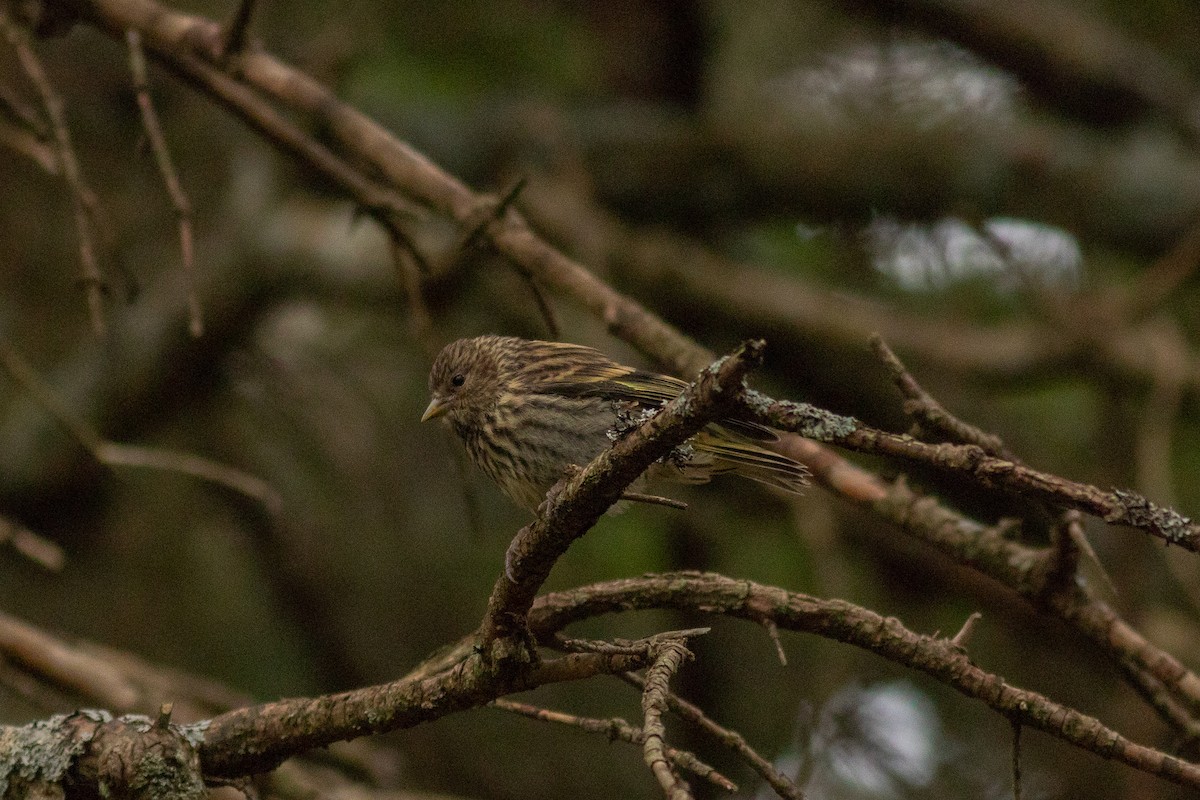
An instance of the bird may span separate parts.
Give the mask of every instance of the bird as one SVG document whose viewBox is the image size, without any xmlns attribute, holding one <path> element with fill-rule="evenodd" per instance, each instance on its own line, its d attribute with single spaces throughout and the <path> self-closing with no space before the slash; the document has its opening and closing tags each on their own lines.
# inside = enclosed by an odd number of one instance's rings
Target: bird
<svg viewBox="0 0 1200 800">
<path fill-rule="evenodd" d="M 681 379 L 622 365 L 593 348 L 576 344 L 484 334 L 451 342 L 436 356 L 429 375 L 430 401 L 420 421 L 443 418 L 465 446 L 470 459 L 517 505 L 536 513 L 548 491 L 574 467 L 582 467 L 690 385 Z M 797 494 L 808 482 L 808 471 L 802 464 L 763 446 L 779 440 L 776 430 L 750 421 L 722 419 L 707 426 L 650 468 L 630 490 L 635 490 L 645 478 L 681 483 L 706 483 L 716 474 L 731 473 Z"/>
</svg>

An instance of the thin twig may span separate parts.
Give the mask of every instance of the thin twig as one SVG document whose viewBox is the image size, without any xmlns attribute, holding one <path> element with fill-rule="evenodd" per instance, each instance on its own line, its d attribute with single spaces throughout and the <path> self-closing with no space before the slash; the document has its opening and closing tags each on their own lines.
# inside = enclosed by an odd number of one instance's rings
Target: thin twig
<svg viewBox="0 0 1200 800">
<path fill-rule="evenodd" d="M 459 250 L 467 250 L 475 246 L 485 234 L 488 225 L 492 222 L 503 218 L 525 187 L 527 182 L 526 178 L 521 176 L 497 199 L 485 198 L 480 207 L 478 216 L 481 217 L 472 225 L 468 225 L 464 236 L 458 246 Z"/>
<path fill-rule="evenodd" d="M 79 242 L 82 277 L 92 327 L 97 336 L 104 336 L 106 328 L 103 304 L 105 284 L 98 265 L 93 230 L 93 221 L 88 212 L 85 196 L 89 191 L 77 159 L 66 122 L 63 100 L 51 84 L 39 59 L 29 45 L 25 32 L 11 21 L 5 12 L 0 11 L 0 27 L 15 51 L 24 72 L 38 92 L 49 120 L 60 166 L 69 190 Z"/>
<path fill-rule="evenodd" d="M 180 243 L 182 268 L 186 286 L 189 324 L 189 332 L 196 339 L 203 334 L 204 325 L 197 287 L 194 260 L 192 210 L 189 199 L 182 187 L 169 152 L 159 119 L 149 92 L 146 62 L 140 34 L 131 28 L 126 33 L 133 84 L 142 122 L 164 185 L 170 198 L 177 217 Z"/>
<path fill-rule="evenodd" d="M 1050 529 L 1050 547 L 1042 563 L 1042 573 L 1037 580 L 1040 584 L 1038 591 L 1041 596 L 1060 596 L 1076 583 L 1082 553 L 1080 547 L 1081 537 L 1073 534 L 1070 527 L 1082 525 L 1082 513 L 1074 509 L 1068 509 L 1063 511 L 1057 524 Z"/>
<path fill-rule="evenodd" d="M 102 441 L 94 454 L 99 462 L 112 466 L 140 467 L 182 474 L 223 486 L 261 503 L 273 518 L 277 518 L 282 510 L 282 499 L 278 492 L 266 481 L 242 470 L 190 453 L 159 448 L 151 448 L 106 441 Z"/>
<path fill-rule="evenodd" d="M 1137 692 L 1172 728 L 1176 736 L 1176 749 L 1179 755 L 1194 761 L 1200 756 L 1200 722 L 1194 712 L 1174 697 L 1170 687 L 1140 664 L 1128 659 L 1120 664 L 1128 682 Z"/>
<path fill-rule="evenodd" d="M 951 639 L 951 643 L 960 648 L 965 648 L 967 643 L 974 632 L 978 623 L 982 618 L 981 612 L 972 612 L 964 622 L 961 628 Z"/>
<path fill-rule="evenodd" d="M 491 224 L 504 218 L 526 184 L 526 179 L 521 177 L 500 197 L 488 195 L 478 198 L 470 214 L 460 222 L 460 233 L 456 241 L 450 248 L 443 264 L 436 271 L 440 274 L 451 271 L 465 255 L 485 243 L 486 234 Z"/>
<path fill-rule="evenodd" d="M 551 340 L 557 340 L 561 338 L 561 326 L 555 313 L 547 298 L 534 277 L 528 271 L 517 269 L 534 299 L 541 316 L 546 325 Z"/>
<path fill-rule="evenodd" d="M 555 340 L 561 339 L 561 326 L 554 310 L 534 275 L 518 262 L 511 262 L 525 283 L 534 300 L 539 313 L 546 325 L 550 339 Z M 486 233 L 487 225 L 491 222 L 503 218 L 527 184 L 527 179 L 521 175 L 504 194 L 497 203 L 489 218 L 482 224 L 473 228 L 467 241 L 468 245 L 474 245 Z"/>
<path fill-rule="evenodd" d="M 254 12 L 257 0 L 241 0 L 237 10 L 225 33 L 221 54 L 221 58 L 228 58 L 239 53 L 244 49 L 247 37 L 248 28 Z"/>
<path fill-rule="evenodd" d="M 410 329 L 431 363 L 436 354 L 436 348 L 432 320 L 423 296 L 422 273 L 417 250 L 411 241 L 395 226 L 389 226 L 387 230 L 393 264 L 408 300 Z"/>
<path fill-rule="evenodd" d="M 685 511 L 688 507 L 687 502 L 680 501 L 672 498 L 635 492 L 627 491 L 620 496 L 624 500 L 653 505 L 659 505 Z"/>
<path fill-rule="evenodd" d="M 876 356 L 889 370 L 897 387 L 906 400 L 904 407 L 905 413 L 913 417 L 924 428 L 941 433 L 951 441 L 980 446 L 986 453 L 1017 463 L 1022 463 L 1004 444 L 1002 439 L 956 417 L 946 409 L 920 385 L 878 333 L 872 333 L 869 342 Z"/>
<path fill-rule="evenodd" d="M 610 740 L 619 740 L 634 744 L 644 745 L 645 731 L 620 718 L 601 719 L 577 716 L 506 699 L 498 699 L 491 702 L 493 707 L 533 719 L 576 727 L 587 732 L 601 734 Z M 667 756 L 677 768 L 691 772 L 725 790 L 733 793 L 739 790 L 736 784 L 689 752 L 668 746 L 666 750 Z"/>
<path fill-rule="evenodd" d="M 17 552 L 45 569 L 54 572 L 62 571 L 65 561 L 64 551 L 56 544 L 34 533 L 22 525 L 5 517 L 0 517 L 0 543 L 7 543 Z"/>
<path fill-rule="evenodd" d="M 0 365 L 100 463 L 110 466 L 142 467 L 184 474 L 224 486 L 260 502 L 274 519 L 282 511 L 282 499 L 271 485 L 259 478 L 243 471 L 194 454 L 116 443 L 107 440 L 85 422 L 70 411 L 49 386 L 7 341 L 0 340 Z"/>
<path fill-rule="evenodd" d="M 60 172 L 59 163 L 55 150 L 36 135 L 28 130 L 4 119 L 0 119 L 0 143 L 17 153 L 25 156 L 36 162 L 46 173 L 57 176 Z"/>
<path fill-rule="evenodd" d="M 46 122 L 31 105 L 27 103 L 15 89 L 5 82 L 0 81 L 0 109 L 6 112 L 16 121 L 28 129 L 40 139 L 44 140 L 50 138 L 52 134 Z"/>
<path fill-rule="evenodd" d="M 1077 551 L 1093 569 L 1112 595 L 1118 595 L 1118 590 L 1087 537 L 1084 529 L 1082 516 L 1078 511 L 1068 510 L 1064 515 L 1062 526 L 1068 539 Z"/>
<path fill-rule="evenodd" d="M 787 666 L 788 662 L 785 650 L 784 650 L 777 625 L 772 619 L 764 617 L 760 624 L 766 631 L 774 646 L 778 660 L 782 666 Z"/>
</svg>

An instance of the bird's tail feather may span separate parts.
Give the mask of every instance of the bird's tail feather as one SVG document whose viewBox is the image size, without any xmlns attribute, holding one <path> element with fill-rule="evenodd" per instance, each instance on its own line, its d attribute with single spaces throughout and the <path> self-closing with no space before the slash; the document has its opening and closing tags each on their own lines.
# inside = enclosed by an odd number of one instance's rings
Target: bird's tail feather
<svg viewBox="0 0 1200 800">
<path fill-rule="evenodd" d="M 699 452 L 711 456 L 714 462 L 711 468 L 712 473 L 731 472 L 746 478 L 798 494 L 808 483 L 809 471 L 805 466 L 792 459 L 749 441 L 720 426 L 713 426 L 698 434 L 692 441 L 693 447 Z"/>
</svg>

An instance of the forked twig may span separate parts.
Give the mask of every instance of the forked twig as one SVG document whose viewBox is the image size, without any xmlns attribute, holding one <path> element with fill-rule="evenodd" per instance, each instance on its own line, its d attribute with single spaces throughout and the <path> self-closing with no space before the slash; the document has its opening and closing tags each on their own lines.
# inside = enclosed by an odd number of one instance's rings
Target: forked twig
<svg viewBox="0 0 1200 800">
<path fill-rule="evenodd" d="M 143 467 L 184 474 L 224 486 L 260 502 L 274 519 L 282 510 L 282 499 L 271 485 L 259 478 L 243 471 L 194 454 L 124 444 L 108 441 L 66 407 L 50 387 L 7 341 L 0 340 L 0 365 L 57 421 L 100 463 L 110 466 Z"/>
<path fill-rule="evenodd" d="M 749 745 L 741 734 L 715 722 L 699 707 L 673 693 L 668 693 L 666 698 L 669 708 L 674 715 L 706 732 L 722 745 L 731 750 L 767 781 L 777 794 L 786 800 L 804 800 L 804 795 L 795 783 L 777 771 L 772 764 Z M 634 673 L 624 673 L 616 676 L 641 691 L 645 690 L 645 679 Z"/>
<path fill-rule="evenodd" d="M 926 429 L 939 432 L 953 442 L 978 445 L 987 453 L 1020 464 L 1020 460 L 1006 447 L 1000 438 L 958 418 L 949 411 L 920 385 L 878 333 L 873 333 L 870 338 L 870 344 L 876 356 L 888 368 L 898 389 L 905 398 L 904 411 Z"/>
<path fill-rule="evenodd" d="M 536 720 L 572 726 L 588 732 L 601 734 L 610 740 L 619 740 L 634 744 L 644 744 L 646 732 L 620 718 L 601 719 L 577 716 L 502 698 L 490 703 L 493 707 Z M 668 746 L 666 750 L 667 756 L 677 768 L 691 772 L 730 792 L 739 791 L 736 784 L 689 752 Z"/>
</svg>

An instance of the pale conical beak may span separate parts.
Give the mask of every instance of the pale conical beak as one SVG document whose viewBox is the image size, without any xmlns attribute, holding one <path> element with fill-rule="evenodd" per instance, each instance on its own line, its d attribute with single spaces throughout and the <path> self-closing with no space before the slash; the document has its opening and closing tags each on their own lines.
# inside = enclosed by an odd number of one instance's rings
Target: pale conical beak
<svg viewBox="0 0 1200 800">
<path fill-rule="evenodd" d="M 449 410 L 449 404 L 438 396 L 434 396 L 421 417 L 421 423 L 443 415 Z"/>
</svg>

